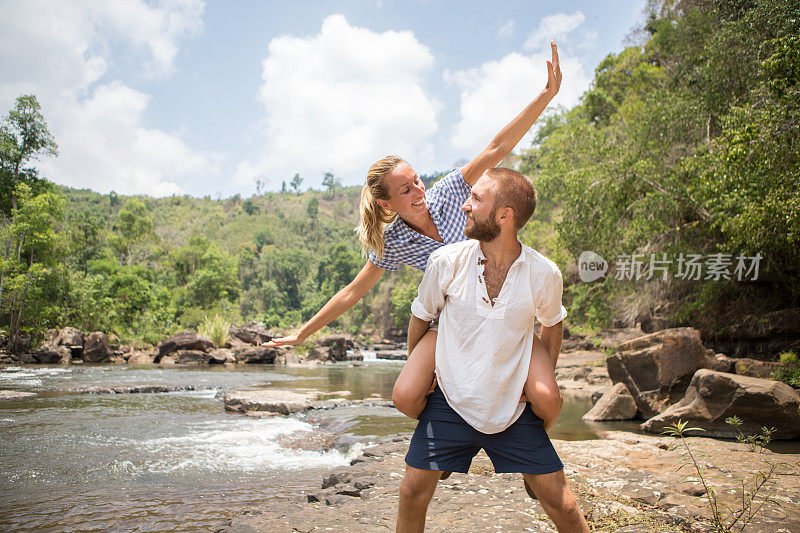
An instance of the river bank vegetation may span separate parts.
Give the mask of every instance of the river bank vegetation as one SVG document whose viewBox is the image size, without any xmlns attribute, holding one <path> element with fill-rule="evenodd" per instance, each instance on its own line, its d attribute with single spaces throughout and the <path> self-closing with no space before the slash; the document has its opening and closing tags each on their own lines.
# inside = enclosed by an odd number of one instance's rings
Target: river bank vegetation
<svg viewBox="0 0 800 533">
<path fill-rule="evenodd" d="M 794 0 L 723 2 L 689 0 L 677 2 L 654 2 L 629 47 L 602 60 L 580 106 L 551 114 L 538 132 L 534 146 L 521 152 L 521 170 L 533 178 L 541 195 L 537 212 L 522 234 L 522 240 L 554 259 L 565 273 L 565 296 L 571 328 L 589 331 L 615 325 L 695 325 L 708 338 L 774 334 L 782 339 L 781 349 L 797 348 L 796 315 L 800 296 L 800 147 L 799 143 L 800 3 Z M 46 328 L 68 326 L 114 333 L 126 342 L 154 343 L 181 329 L 195 329 L 208 317 L 219 316 L 233 324 L 256 319 L 273 328 L 289 329 L 307 319 L 355 275 L 363 263 L 354 232 L 360 187 L 342 187 L 333 174 L 325 175 L 324 190 L 301 190 L 302 176 L 287 177 L 281 192 L 264 192 L 260 183 L 252 197 L 127 197 L 59 187 L 37 173 L 36 158 L 57 155 L 57 141 L 47 132 L 46 117 L 33 96 L 22 96 L 2 122 L 0 158 L 0 321 L 9 349 L 21 350 L 40 341 Z M 357 334 L 383 336 L 403 328 L 421 274 L 408 268 L 383 278 L 357 306 L 334 323 L 337 329 Z M 687 276 L 678 261 L 648 281 L 620 274 L 620 260 L 638 254 L 643 258 L 642 272 L 647 275 L 650 257 L 717 257 L 717 275 Z M 616 264 L 602 280 L 580 283 L 575 261 L 587 249 Z M 737 279 L 737 257 L 761 257 L 755 277 L 750 260 L 748 279 Z"/>
</svg>

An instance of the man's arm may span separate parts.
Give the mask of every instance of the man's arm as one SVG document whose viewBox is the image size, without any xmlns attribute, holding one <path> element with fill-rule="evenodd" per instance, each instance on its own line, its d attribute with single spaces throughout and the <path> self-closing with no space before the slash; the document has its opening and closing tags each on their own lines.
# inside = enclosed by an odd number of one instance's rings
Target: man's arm
<svg viewBox="0 0 800 533">
<path fill-rule="evenodd" d="M 430 321 L 423 320 L 411 314 L 411 316 L 408 327 L 407 341 L 408 347 L 408 355 L 410 356 L 413 350 L 425 334 L 430 329 Z"/>
<path fill-rule="evenodd" d="M 541 340 L 544 345 L 546 350 L 550 357 L 554 368 L 555 368 L 560 351 L 563 333 L 563 320 L 551 327 L 546 327 L 542 326 L 541 333 Z"/>
</svg>

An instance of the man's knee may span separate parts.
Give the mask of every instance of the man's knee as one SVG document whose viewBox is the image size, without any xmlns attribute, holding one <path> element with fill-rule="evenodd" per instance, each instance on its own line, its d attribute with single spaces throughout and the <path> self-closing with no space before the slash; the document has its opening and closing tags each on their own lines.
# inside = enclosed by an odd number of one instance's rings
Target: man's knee
<svg viewBox="0 0 800 533">
<path fill-rule="evenodd" d="M 442 473 L 437 471 L 424 471 L 424 473 L 408 471 L 400 485 L 399 492 L 400 499 L 412 505 L 427 505 L 435 490 L 438 477 Z"/>
</svg>

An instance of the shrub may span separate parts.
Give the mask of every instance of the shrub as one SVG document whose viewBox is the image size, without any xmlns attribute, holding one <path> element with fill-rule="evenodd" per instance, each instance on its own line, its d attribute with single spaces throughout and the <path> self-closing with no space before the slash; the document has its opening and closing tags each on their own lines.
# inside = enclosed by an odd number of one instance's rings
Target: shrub
<svg viewBox="0 0 800 533">
<path fill-rule="evenodd" d="M 202 323 L 198 327 L 198 333 L 203 336 L 209 339 L 217 346 L 223 346 L 227 341 L 229 336 L 230 324 L 225 318 L 217 314 L 212 317 L 206 317 Z"/>
</svg>

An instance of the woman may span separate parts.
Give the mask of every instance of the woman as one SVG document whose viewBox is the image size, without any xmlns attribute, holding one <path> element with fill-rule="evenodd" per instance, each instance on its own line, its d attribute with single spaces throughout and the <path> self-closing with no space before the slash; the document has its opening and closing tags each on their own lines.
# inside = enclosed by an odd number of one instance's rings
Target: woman
<svg viewBox="0 0 800 533">
<path fill-rule="evenodd" d="M 548 81 L 546 87 L 524 110 L 499 132 L 486 149 L 465 166 L 454 170 L 436 183 L 426 194 L 425 186 L 407 162 L 395 156 L 388 156 L 373 164 L 368 173 L 367 182 L 362 190 L 358 236 L 369 258 L 355 279 L 338 293 L 310 320 L 291 335 L 271 340 L 266 346 L 277 346 L 298 344 L 355 305 L 360 299 L 380 278 L 386 270 L 396 270 L 402 263 L 424 270 L 428 255 L 441 246 L 466 239 L 463 233 L 466 218 L 460 207 L 469 195 L 469 189 L 487 169 L 492 168 L 508 155 L 558 92 L 561 80 L 556 43 L 551 41 L 552 61 L 547 62 Z M 422 338 L 411 353 L 395 385 L 393 400 L 400 411 L 414 419 L 418 416 L 425 404 L 425 398 L 433 380 L 436 334 L 435 327 Z M 534 410 L 545 422 L 545 428 L 550 428 L 560 412 L 561 402 L 550 358 L 541 342 L 536 340 L 525 393 Z"/>
</svg>

